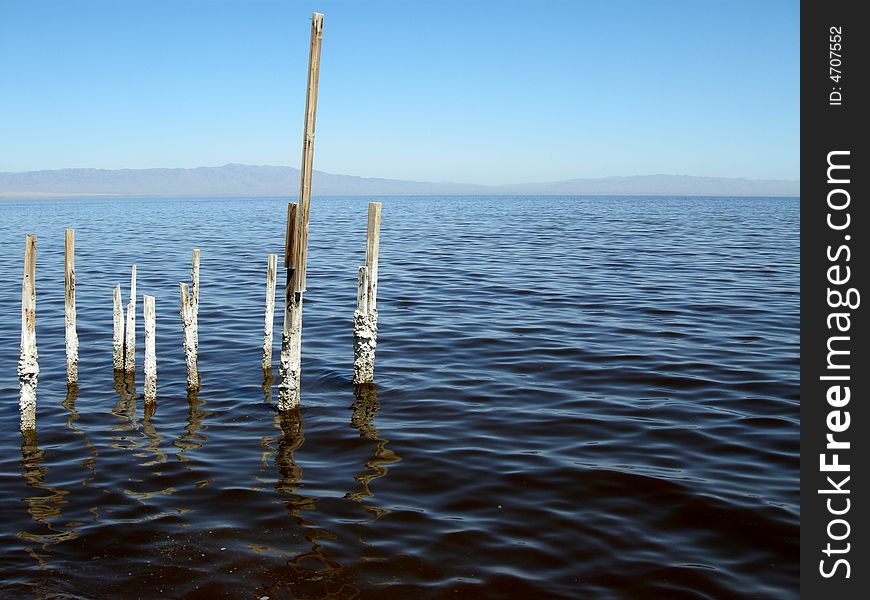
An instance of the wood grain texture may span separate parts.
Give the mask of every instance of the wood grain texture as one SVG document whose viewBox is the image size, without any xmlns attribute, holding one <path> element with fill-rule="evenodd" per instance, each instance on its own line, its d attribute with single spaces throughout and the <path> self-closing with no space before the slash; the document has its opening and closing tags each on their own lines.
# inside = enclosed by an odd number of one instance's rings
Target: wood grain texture
<svg viewBox="0 0 870 600">
<path fill-rule="evenodd" d="M 277 255 L 269 254 L 267 262 L 266 291 L 263 352 L 262 367 L 264 371 L 271 371 L 272 365 L 273 339 L 274 315 L 276 286 L 277 266 Z"/>
<path fill-rule="evenodd" d="M 135 345 L 136 323 L 136 286 L 137 266 L 133 264 L 131 270 L 130 300 L 127 307 L 125 330 L 124 370 L 130 373 L 135 373 Z"/>
<path fill-rule="evenodd" d="M 20 357 L 17 370 L 20 387 L 19 409 L 20 415 L 20 428 L 22 432 L 35 430 L 36 424 L 36 392 L 39 371 L 35 324 L 36 295 L 35 280 L 36 258 L 36 244 L 37 236 L 27 234 L 25 242 L 25 250 L 22 288 Z"/>
<path fill-rule="evenodd" d="M 124 312 L 122 298 L 121 286 L 119 282 L 114 289 L 113 294 L 113 369 L 116 371 L 122 371 L 124 367 Z"/>
<path fill-rule="evenodd" d="M 323 24 L 323 14 L 314 12 L 312 16 L 309 59 L 305 109 L 300 191 L 299 214 L 296 237 L 298 247 L 295 266 L 297 272 L 294 291 L 303 292 L 306 288 L 306 269 L 310 208 L 316 116 Z"/>
<path fill-rule="evenodd" d="M 153 296 L 143 295 L 143 315 L 145 339 L 144 342 L 144 398 L 145 402 L 154 402 L 156 398 L 157 373 L 155 348 L 156 328 L 155 299 Z"/>
<path fill-rule="evenodd" d="M 382 204 L 379 202 L 370 202 L 368 205 L 368 216 L 366 246 L 366 265 L 368 273 L 368 311 L 375 311 L 377 307 L 378 266 L 379 256 L 380 230 L 381 222 L 381 212 Z"/>
<path fill-rule="evenodd" d="M 187 390 L 197 390 L 199 387 L 199 379 L 197 361 L 197 347 L 195 335 L 195 320 L 196 318 L 194 298 L 187 283 L 180 283 L 180 292 L 181 296 L 180 313 L 182 323 L 183 341 L 183 348 L 185 355 L 185 360 L 187 375 Z"/>
<path fill-rule="evenodd" d="M 75 385 L 78 381 L 78 365 L 79 343 L 76 324 L 75 277 L 74 246 L 74 229 L 67 229 L 65 233 L 65 334 L 67 369 L 67 385 Z"/>
</svg>

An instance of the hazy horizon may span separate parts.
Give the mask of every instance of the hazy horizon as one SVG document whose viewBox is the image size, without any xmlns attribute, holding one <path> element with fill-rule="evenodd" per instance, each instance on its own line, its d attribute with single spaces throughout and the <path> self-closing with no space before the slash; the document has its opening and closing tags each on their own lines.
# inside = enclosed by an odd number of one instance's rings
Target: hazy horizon
<svg viewBox="0 0 870 600">
<path fill-rule="evenodd" d="M 91 194 L 128 195 L 227 196 L 281 196 L 292 194 L 298 185 L 300 171 L 296 167 L 232 163 L 216 167 L 129 169 L 107 169 L 81 168 L 16 172 L 0 172 L 0 197 L 31 197 L 43 195 L 77 196 Z M 800 180 L 783 180 L 705 177 L 663 174 L 577 178 L 545 182 L 530 182 L 496 185 L 486 185 L 477 183 L 439 182 L 385 178 L 373 178 L 315 170 L 313 183 L 316 195 L 649 195 L 800 196 Z"/>
</svg>

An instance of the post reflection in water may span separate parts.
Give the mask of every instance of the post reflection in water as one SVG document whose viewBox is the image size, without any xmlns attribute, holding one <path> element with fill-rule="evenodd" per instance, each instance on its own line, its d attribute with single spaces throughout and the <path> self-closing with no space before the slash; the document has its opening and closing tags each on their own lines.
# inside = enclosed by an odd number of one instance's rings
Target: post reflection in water
<svg viewBox="0 0 870 600">
<path fill-rule="evenodd" d="M 160 448 L 160 442 L 164 439 L 157 432 L 152 423 L 151 419 L 156 412 L 157 403 L 154 401 L 146 401 L 144 404 L 144 410 L 142 424 L 142 429 L 144 434 L 148 441 L 145 449 L 154 456 L 154 460 L 144 463 L 143 466 L 149 466 L 154 464 L 166 462 L 166 456 Z"/>
<path fill-rule="evenodd" d="M 189 462 L 190 458 L 184 454 L 195 449 L 201 448 L 209 438 L 201 432 L 208 427 L 203 424 L 205 418 L 211 414 L 201 409 L 206 401 L 199 399 L 199 389 L 187 389 L 187 395 L 188 411 L 186 419 L 185 432 L 181 437 L 173 442 L 173 445 L 180 449 L 176 454 L 176 458 L 182 462 Z M 189 471 L 191 467 L 187 467 Z"/>
<path fill-rule="evenodd" d="M 376 479 L 386 476 L 389 470 L 388 466 L 398 462 L 402 459 L 387 447 L 388 441 L 380 436 L 378 431 L 374 425 L 374 421 L 379 409 L 379 402 L 377 398 L 377 386 L 373 384 L 361 384 L 355 386 L 354 393 L 356 401 L 352 408 L 351 425 L 360 432 L 360 436 L 375 443 L 372 456 L 364 462 L 365 470 L 353 477 L 360 485 L 361 489 L 355 492 L 347 492 L 345 498 L 361 503 L 366 499 L 372 497 L 373 493 L 370 489 L 370 483 Z M 375 519 L 389 511 L 366 504 L 362 504 L 363 508 L 373 515 Z"/>
<path fill-rule="evenodd" d="M 303 516 L 303 511 L 311 512 L 317 510 L 315 498 L 300 494 L 299 489 L 302 485 L 302 468 L 296 463 L 294 454 L 304 443 L 303 426 L 300 409 L 294 409 L 279 412 L 276 418 L 276 423 L 282 433 L 275 456 L 275 462 L 280 476 L 275 485 L 276 491 L 287 496 L 284 502 L 289 514 L 302 530 L 305 539 L 311 546 L 311 551 L 298 554 L 288 561 L 288 565 L 300 570 L 315 570 L 319 573 L 340 571 L 341 565 L 324 555 L 319 540 L 324 539 L 335 540 L 335 535 L 317 526 L 317 524 Z M 316 569 L 309 569 L 305 563 L 310 560 L 319 563 Z"/>
<path fill-rule="evenodd" d="M 31 430 L 22 433 L 21 460 L 24 481 L 31 488 L 36 491 L 34 495 L 22 498 L 33 521 L 46 527 L 47 533 L 37 533 L 19 530 L 17 537 L 40 545 L 43 552 L 39 553 L 31 547 L 25 550 L 38 561 L 41 566 L 45 566 L 45 559 L 49 558 L 48 546 L 78 537 L 76 529 L 56 529 L 54 522 L 60 520 L 62 515 L 62 506 L 67 502 L 66 497 L 70 491 L 46 485 L 46 478 L 49 468 L 43 464 L 45 460 L 45 452 L 39 448 L 36 430 Z"/>
<path fill-rule="evenodd" d="M 69 411 L 66 426 L 74 433 L 82 438 L 84 445 L 91 451 L 91 456 L 87 458 L 82 462 L 82 466 L 89 470 L 92 475 L 83 481 L 84 486 L 97 474 L 95 468 L 96 462 L 97 450 L 88 437 L 75 423 L 79 418 L 75 405 L 78 393 L 78 387 L 76 383 L 67 383 L 67 394 L 62 406 Z"/>
<path fill-rule="evenodd" d="M 120 422 L 111 429 L 120 433 L 114 436 L 111 447 L 115 448 L 133 450 L 141 446 L 140 436 L 122 433 L 138 431 L 138 424 L 136 418 L 136 407 L 135 374 L 117 370 L 114 373 L 114 388 L 119 398 L 111 412 Z"/>
</svg>

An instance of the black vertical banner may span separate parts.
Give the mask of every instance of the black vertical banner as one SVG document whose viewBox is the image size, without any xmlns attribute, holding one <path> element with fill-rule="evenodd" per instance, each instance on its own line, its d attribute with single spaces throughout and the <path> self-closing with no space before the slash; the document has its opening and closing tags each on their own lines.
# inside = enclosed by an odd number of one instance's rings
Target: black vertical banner
<svg viewBox="0 0 870 600">
<path fill-rule="evenodd" d="M 843 600 L 866 598 L 870 587 L 870 532 L 868 528 L 870 473 L 870 411 L 867 407 L 870 369 L 865 350 L 870 342 L 866 313 L 867 273 L 870 263 L 864 238 L 870 234 L 867 193 L 869 173 L 867 146 L 869 105 L 865 82 L 870 67 L 867 52 L 870 23 L 858 16 L 858 2 L 816 1 L 802 3 L 801 24 L 801 597 Z"/>
</svg>

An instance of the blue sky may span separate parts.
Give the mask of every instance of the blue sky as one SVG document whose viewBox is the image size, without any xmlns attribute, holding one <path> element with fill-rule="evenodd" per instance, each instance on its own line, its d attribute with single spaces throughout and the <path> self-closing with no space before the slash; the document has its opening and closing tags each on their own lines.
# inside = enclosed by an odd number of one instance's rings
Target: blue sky
<svg viewBox="0 0 870 600">
<path fill-rule="evenodd" d="M 184 167 L 237 163 L 299 166 L 310 16 L 313 9 L 325 13 L 315 158 L 315 169 L 341 174 L 418 180 L 499 183 L 658 173 L 757 178 L 799 179 L 799 1 L 698 1 L 686 0 L 543 1 L 193 0 L 0 0 L 0 171 L 86 167 L 109 168 Z"/>
</svg>

